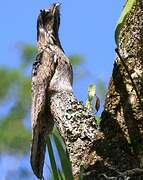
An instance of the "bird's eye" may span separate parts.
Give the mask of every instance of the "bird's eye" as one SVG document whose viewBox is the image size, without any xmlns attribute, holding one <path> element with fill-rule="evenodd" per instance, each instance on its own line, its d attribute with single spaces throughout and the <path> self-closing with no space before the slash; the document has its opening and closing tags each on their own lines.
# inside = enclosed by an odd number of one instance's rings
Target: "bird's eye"
<svg viewBox="0 0 143 180">
<path fill-rule="evenodd" d="M 41 13 L 45 10 L 41 9 L 40 12 Z"/>
</svg>

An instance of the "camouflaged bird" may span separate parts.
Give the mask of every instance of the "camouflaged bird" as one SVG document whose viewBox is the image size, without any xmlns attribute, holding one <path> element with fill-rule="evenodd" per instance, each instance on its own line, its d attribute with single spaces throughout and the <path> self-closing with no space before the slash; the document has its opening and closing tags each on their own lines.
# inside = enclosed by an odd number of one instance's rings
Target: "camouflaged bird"
<svg viewBox="0 0 143 180">
<path fill-rule="evenodd" d="M 45 156 L 46 146 L 46 140 L 49 133 L 51 132 L 54 125 L 54 120 L 51 113 L 51 110 L 54 111 L 54 109 L 51 109 L 50 104 L 51 95 L 58 93 L 63 90 L 68 92 L 72 92 L 72 79 L 73 77 L 72 72 L 72 68 L 68 58 L 65 55 L 62 48 L 59 40 L 58 33 L 60 22 L 60 14 L 59 10 L 60 4 L 55 2 L 48 10 L 41 10 L 37 22 L 37 40 L 38 54 L 34 63 L 33 62 L 32 79 L 32 134 L 31 157 L 31 164 L 33 171 L 38 178 L 43 179 L 43 169 Z"/>
</svg>

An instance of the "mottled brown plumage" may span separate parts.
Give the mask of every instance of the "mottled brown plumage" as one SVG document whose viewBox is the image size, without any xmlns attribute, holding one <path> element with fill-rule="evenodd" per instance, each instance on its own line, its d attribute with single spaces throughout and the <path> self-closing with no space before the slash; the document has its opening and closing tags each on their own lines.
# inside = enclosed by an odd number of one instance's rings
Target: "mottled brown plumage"
<svg viewBox="0 0 143 180">
<path fill-rule="evenodd" d="M 51 113 L 50 100 L 52 94 L 55 94 L 63 90 L 68 92 L 72 92 L 72 68 L 70 64 L 69 59 L 65 56 L 59 40 L 58 33 L 60 22 L 59 3 L 53 5 L 47 10 L 41 10 L 37 22 L 37 40 L 38 54 L 36 60 L 33 64 L 32 77 L 32 135 L 31 158 L 31 164 L 33 171 L 38 178 L 43 179 L 43 170 L 45 154 L 46 146 L 46 139 L 48 135 L 52 130 L 54 123 L 53 117 Z M 54 111 L 54 109 L 51 110 Z"/>
</svg>

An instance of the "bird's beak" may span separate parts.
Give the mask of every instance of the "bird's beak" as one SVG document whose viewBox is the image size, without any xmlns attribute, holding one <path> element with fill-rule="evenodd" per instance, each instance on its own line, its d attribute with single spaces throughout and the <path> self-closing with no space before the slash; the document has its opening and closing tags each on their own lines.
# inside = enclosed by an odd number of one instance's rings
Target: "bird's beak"
<svg viewBox="0 0 143 180">
<path fill-rule="evenodd" d="M 61 5 L 61 3 L 54 3 L 52 9 L 53 16 L 57 11 L 59 11 L 59 9 Z"/>
</svg>

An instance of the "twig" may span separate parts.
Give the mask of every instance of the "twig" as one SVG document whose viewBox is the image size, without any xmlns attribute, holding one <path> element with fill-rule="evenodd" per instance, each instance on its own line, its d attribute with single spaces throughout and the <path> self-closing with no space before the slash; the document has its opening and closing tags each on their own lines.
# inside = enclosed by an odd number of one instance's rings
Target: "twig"
<svg viewBox="0 0 143 180">
<path fill-rule="evenodd" d="M 118 48 L 116 48 L 115 51 L 119 57 L 128 75 L 132 83 L 132 85 L 135 91 L 139 101 L 142 111 L 143 111 L 143 106 L 142 101 L 139 94 L 135 84 L 132 78 L 128 68 L 126 64 L 124 59 L 123 58 L 120 54 Z"/>
</svg>

